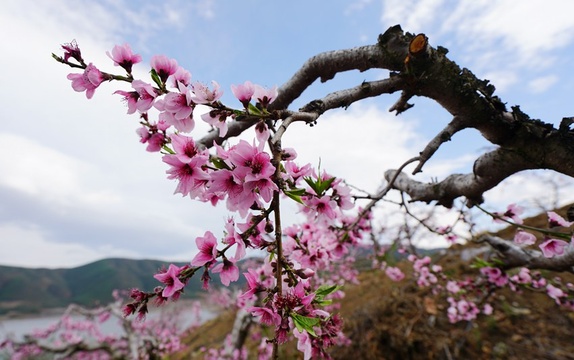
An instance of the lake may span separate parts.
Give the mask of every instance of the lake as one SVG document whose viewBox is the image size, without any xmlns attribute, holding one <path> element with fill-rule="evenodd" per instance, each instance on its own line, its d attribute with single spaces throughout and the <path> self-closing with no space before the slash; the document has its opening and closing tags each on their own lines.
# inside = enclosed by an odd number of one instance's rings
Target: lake
<svg viewBox="0 0 574 360">
<path fill-rule="evenodd" d="M 36 330 L 40 330 L 45 329 L 54 324 L 59 320 L 62 314 L 55 315 L 39 315 L 37 316 L 0 320 L 0 342 L 8 336 L 17 339 L 22 339 L 25 334 L 29 334 Z M 195 316 L 190 306 L 180 306 L 181 314 L 177 317 L 182 329 L 189 327 L 194 320 Z M 102 324 L 100 328 L 103 334 L 118 334 L 123 332 L 119 323 L 118 319 L 114 317 L 110 317 L 107 321 Z M 203 308 L 200 311 L 200 320 L 202 323 L 215 317 L 217 313 Z M 152 309 L 146 318 L 150 319 L 154 319 L 160 316 L 161 311 L 157 309 Z M 74 318 L 78 318 L 78 316 L 71 316 Z"/>
</svg>

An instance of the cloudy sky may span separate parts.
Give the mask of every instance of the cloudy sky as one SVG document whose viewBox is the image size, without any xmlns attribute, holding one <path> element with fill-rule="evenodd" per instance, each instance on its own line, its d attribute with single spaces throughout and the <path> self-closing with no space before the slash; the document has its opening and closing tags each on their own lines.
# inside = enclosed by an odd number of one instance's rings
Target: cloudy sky
<svg viewBox="0 0 574 360">
<path fill-rule="evenodd" d="M 126 108 L 113 93 L 115 84 L 102 84 L 91 101 L 73 91 L 65 75 L 73 71 L 55 62 L 49 54 L 60 53 L 59 45 L 76 39 L 86 60 L 107 71 L 120 73 L 105 54 L 115 45 L 128 42 L 145 60 L 135 73 L 145 77 L 151 55 L 162 54 L 175 58 L 201 82 L 218 81 L 226 91 L 223 101 L 236 106 L 228 86 L 249 80 L 267 86 L 282 85 L 306 59 L 320 52 L 376 43 L 377 35 L 396 23 L 411 33 L 425 32 L 433 45 L 447 46 L 450 58 L 496 85 L 498 95 L 509 105 L 519 104 L 529 116 L 557 124 L 563 116 L 573 116 L 574 77 L 571 66 L 574 62 L 574 3 L 568 0 L 480 1 L 401 0 L 311 1 L 232 1 L 198 0 L 181 1 L 73 0 L 6 0 L 0 13 L 2 82 L 0 92 L 2 104 L 0 138 L 0 264 L 33 267 L 65 267 L 76 266 L 107 257 L 154 258 L 189 261 L 195 252 L 194 238 L 210 229 L 219 234 L 227 212 L 173 194 L 176 184 L 166 179 L 165 167 L 158 154 L 147 153 L 135 133 L 138 118 L 126 115 Z M 398 118 L 386 111 L 396 99 L 396 95 L 373 100 L 325 115 L 315 127 L 293 127 L 282 144 L 297 148 L 302 162 L 319 163 L 332 174 L 344 177 L 360 188 L 374 190 L 380 184 L 383 172 L 418 154 L 425 144 L 450 118 L 446 112 L 426 99 L 415 99 L 416 106 Z M 473 159 L 488 148 L 476 133 L 468 130 L 451 141 L 428 163 L 420 179 L 424 180 L 470 169 Z M 489 192 L 486 205 L 504 204 L 544 190 L 539 184 L 516 176 L 500 191 Z M 332 83 L 314 85 L 294 107 L 340 88 L 383 77 L 385 72 L 351 73 L 337 76 Z"/>
</svg>

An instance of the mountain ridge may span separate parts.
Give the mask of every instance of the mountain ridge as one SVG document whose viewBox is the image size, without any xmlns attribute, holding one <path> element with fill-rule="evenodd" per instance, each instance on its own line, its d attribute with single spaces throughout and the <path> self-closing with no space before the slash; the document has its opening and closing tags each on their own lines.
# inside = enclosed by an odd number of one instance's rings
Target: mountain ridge
<svg viewBox="0 0 574 360">
<path fill-rule="evenodd" d="M 171 262 L 150 259 L 140 260 L 117 258 L 109 258 L 92 262 L 78 267 L 50 269 L 46 268 L 29 268 L 0 265 L 0 315 L 11 316 L 37 314 L 49 309 L 65 307 L 72 303 L 90 307 L 110 303 L 113 299 L 112 294 L 114 290 L 128 290 L 132 288 L 138 288 L 144 291 L 150 291 L 155 287 L 161 284 L 152 276 L 162 268 L 167 268 Z M 198 276 L 197 279 L 192 278 L 186 287 L 184 297 L 191 298 L 200 290 L 201 284 Z M 184 262 L 173 262 L 178 266 L 189 264 Z"/>
</svg>

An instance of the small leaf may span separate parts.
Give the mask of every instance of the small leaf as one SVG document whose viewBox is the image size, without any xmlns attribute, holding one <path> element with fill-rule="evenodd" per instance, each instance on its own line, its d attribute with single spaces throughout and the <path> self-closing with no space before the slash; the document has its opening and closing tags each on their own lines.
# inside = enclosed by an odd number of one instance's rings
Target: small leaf
<svg viewBox="0 0 574 360">
<path fill-rule="evenodd" d="M 155 82 L 160 89 L 163 88 L 163 85 L 161 80 L 159 76 L 155 70 L 156 69 L 151 69 L 150 73 L 151 75 L 152 80 Z"/>
<path fill-rule="evenodd" d="M 329 189 L 332 183 L 335 179 L 335 176 L 324 181 L 319 180 L 319 191 L 321 194 L 322 195 L 328 189 Z"/>
<path fill-rule="evenodd" d="M 475 268 L 478 269 L 486 267 L 492 267 L 493 265 L 494 264 L 487 261 L 477 257 L 478 258 L 475 258 L 473 263 L 471 264 L 471 268 Z"/>
<path fill-rule="evenodd" d="M 317 337 L 316 333 L 314 332 L 313 327 L 319 325 L 320 323 L 320 319 L 316 318 L 307 317 L 294 313 L 295 314 L 291 314 L 291 318 L 292 318 L 297 329 L 301 332 L 304 330 L 308 332 L 310 334 L 315 337 Z"/>
<path fill-rule="evenodd" d="M 251 115 L 261 115 L 263 114 L 260 109 L 259 109 L 255 106 L 253 104 L 249 103 L 248 108 L 248 113 Z"/>
<path fill-rule="evenodd" d="M 322 285 L 315 291 L 316 297 L 323 297 L 335 292 L 336 291 L 340 289 L 342 287 L 339 285 Z"/>
<path fill-rule="evenodd" d="M 225 161 L 220 158 L 213 156 L 210 160 L 214 166 L 218 169 L 225 169 L 229 170 L 230 169 L 228 165 L 225 162 Z"/>
<path fill-rule="evenodd" d="M 304 204 L 298 192 L 295 192 L 290 190 L 286 190 L 285 189 L 284 194 L 293 200 L 303 205 L 305 205 Z"/>
<path fill-rule="evenodd" d="M 315 303 L 319 306 L 323 307 L 329 305 L 330 305 L 334 302 L 331 300 L 320 300 L 314 299 L 314 303 Z"/>
<path fill-rule="evenodd" d="M 304 177 L 305 182 L 316 192 L 314 193 L 318 193 L 318 186 L 316 182 L 310 177 Z"/>
</svg>

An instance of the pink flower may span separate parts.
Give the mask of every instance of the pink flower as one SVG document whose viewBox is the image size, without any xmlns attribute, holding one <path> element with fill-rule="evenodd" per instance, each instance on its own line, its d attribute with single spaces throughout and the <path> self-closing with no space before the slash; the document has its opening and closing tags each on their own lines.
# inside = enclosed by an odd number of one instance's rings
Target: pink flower
<svg viewBox="0 0 574 360">
<path fill-rule="evenodd" d="M 560 227 L 570 227 L 574 222 L 569 222 L 567 221 L 559 215 L 556 213 L 551 211 L 547 213 L 548 217 L 548 226 L 549 228 Z"/>
<path fill-rule="evenodd" d="M 166 143 L 166 139 L 164 133 L 157 131 L 160 130 L 166 131 L 165 130 L 160 122 L 157 124 L 151 124 L 148 126 L 143 126 L 137 129 L 136 132 L 140 137 L 140 143 L 148 143 L 146 150 L 150 152 L 159 152 Z"/>
<path fill-rule="evenodd" d="M 151 66 L 156 72 L 159 77 L 160 77 L 161 81 L 165 83 L 169 76 L 175 74 L 179 67 L 177 61 L 173 59 L 169 59 L 169 58 L 163 55 L 154 55 L 151 59 Z"/>
<path fill-rule="evenodd" d="M 202 266 L 215 260 L 216 256 L 217 258 L 218 251 L 216 247 L 217 245 L 217 240 L 213 234 L 208 230 L 204 235 L 204 237 L 197 237 L 195 241 L 199 251 L 199 253 L 192 259 L 191 264 L 193 266 Z"/>
<path fill-rule="evenodd" d="M 286 173 L 294 182 L 296 182 L 306 176 L 308 176 L 311 174 L 312 170 L 311 164 L 308 163 L 302 167 L 299 167 L 295 162 L 291 161 L 286 161 L 284 165 Z"/>
<path fill-rule="evenodd" d="M 180 84 L 186 87 L 190 85 L 192 76 L 191 77 L 191 73 L 184 69 L 183 67 L 179 66 L 175 73 L 173 75 L 170 83 L 172 87 L 178 89 L 180 88 Z"/>
<path fill-rule="evenodd" d="M 172 113 L 175 119 L 180 120 L 185 118 L 190 117 L 195 106 L 195 103 L 191 99 L 191 91 L 186 87 L 182 84 L 180 84 L 179 87 L 180 92 L 171 92 L 166 95 L 163 100 L 156 102 L 155 106 L 158 110 L 162 111 L 166 111 Z"/>
<path fill-rule="evenodd" d="M 254 92 L 253 96 L 262 107 L 265 108 L 277 97 L 278 93 L 277 86 L 269 89 L 263 87 L 259 85 L 254 85 Z"/>
<path fill-rule="evenodd" d="M 562 240 L 553 239 L 549 239 L 543 243 L 539 246 L 542 250 L 544 257 L 551 258 L 555 256 L 559 256 L 563 254 L 568 243 Z"/>
<path fill-rule="evenodd" d="M 71 43 L 61 45 L 61 46 L 64 50 L 64 61 L 68 61 L 71 56 L 73 58 L 83 65 L 84 61 L 82 58 L 81 53 L 81 52 L 76 42 L 77 41 L 73 39 Z"/>
<path fill-rule="evenodd" d="M 293 329 L 293 334 L 297 340 L 297 349 L 304 354 L 304 360 L 308 360 L 312 358 L 313 352 L 312 342 L 310 335 L 305 331 L 300 332 L 297 328 Z"/>
<path fill-rule="evenodd" d="M 492 267 L 484 267 L 480 269 L 480 272 L 484 275 L 488 277 L 488 281 L 498 286 L 502 286 L 506 284 L 508 279 L 507 280 L 507 275 L 498 268 Z"/>
<path fill-rule="evenodd" d="M 220 91 L 220 86 L 216 81 L 212 81 L 213 89 L 214 90 L 210 90 L 205 84 L 199 82 L 195 82 L 192 86 L 193 91 L 192 98 L 193 101 L 198 104 L 210 104 L 219 100 L 223 94 L 223 91 Z"/>
<path fill-rule="evenodd" d="M 225 137 L 227 133 L 228 129 L 228 125 L 226 120 L 226 116 L 216 112 L 217 111 L 211 111 L 201 115 L 202 120 L 214 127 L 219 129 L 219 137 Z"/>
<path fill-rule="evenodd" d="M 113 49 L 111 54 L 108 52 L 105 53 L 114 61 L 114 66 L 120 66 L 125 69 L 127 73 L 131 73 L 133 65 L 142 61 L 142 56 L 133 53 L 128 43 L 123 45 L 115 45 Z"/>
<path fill-rule="evenodd" d="M 265 290 L 263 286 L 259 281 L 259 276 L 254 269 L 248 269 L 248 273 L 244 273 L 244 277 L 245 277 L 247 281 L 248 289 L 245 293 L 241 294 L 238 298 L 244 300 L 249 300 L 253 298 L 254 294 L 263 290 Z"/>
<path fill-rule="evenodd" d="M 278 190 L 277 185 L 269 178 L 263 178 L 258 180 L 246 182 L 244 185 L 244 192 L 243 197 L 241 202 L 245 203 L 249 199 L 253 205 L 253 201 L 260 205 L 260 199 L 266 202 L 270 202 L 272 200 L 273 192 Z"/>
<path fill-rule="evenodd" d="M 237 167 L 233 171 L 235 176 L 247 182 L 252 181 L 256 181 L 263 178 L 268 178 L 275 172 L 275 168 L 271 163 L 270 155 L 261 151 L 259 147 L 252 146 L 246 140 L 241 140 L 229 153 L 229 160 Z"/>
<path fill-rule="evenodd" d="M 188 195 L 192 198 L 199 196 L 205 191 L 205 186 L 211 178 L 203 169 L 206 164 L 206 159 L 202 156 L 196 156 L 188 161 L 181 161 L 179 157 L 182 155 L 164 155 L 161 160 L 171 166 L 171 168 L 165 172 L 169 174 L 168 179 L 175 179 L 179 180 L 175 193 L 180 193 L 184 196 Z"/>
<path fill-rule="evenodd" d="M 416 256 L 412 254 L 408 256 L 409 261 L 414 261 L 413 268 L 415 271 L 420 272 L 423 267 L 426 267 L 426 265 L 430 264 L 431 260 L 430 256 L 425 256 L 425 257 L 421 259 L 417 259 Z"/>
<path fill-rule="evenodd" d="M 94 93 L 96 88 L 101 84 L 104 79 L 103 75 L 91 62 L 85 69 L 83 74 L 70 74 L 66 77 L 72 81 L 72 87 L 75 91 L 80 92 L 86 91 L 86 98 L 91 99 Z"/>
<path fill-rule="evenodd" d="M 338 207 L 336 202 L 332 200 L 330 196 L 323 196 L 319 198 L 315 196 L 303 196 L 302 200 L 306 206 L 303 210 L 304 212 L 309 213 L 313 212 L 316 213 L 316 218 L 325 221 L 334 220 L 337 216 L 337 212 L 335 211 Z"/>
<path fill-rule="evenodd" d="M 511 279 L 515 282 L 516 282 L 520 284 L 529 284 L 532 282 L 532 278 L 530 274 L 530 270 L 528 268 L 522 267 L 519 272 L 518 274 L 514 275 Z"/>
<path fill-rule="evenodd" d="M 507 211 L 503 214 L 497 213 L 493 213 L 496 215 L 502 218 L 506 218 L 511 220 L 515 222 L 517 224 L 522 224 L 523 222 L 519 215 L 523 213 L 523 208 L 515 204 L 511 204 L 507 206 Z M 494 221 L 497 222 L 503 222 L 500 218 L 495 218 Z"/>
<path fill-rule="evenodd" d="M 112 94 L 119 94 L 123 96 L 123 100 L 127 103 L 128 109 L 128 114 L 132 114 L 136 111 L 137 107 L 137 102 L 139 99 L 139 94 L 135 91 L 131 91 L 129 92 L 121 90 L 117 90 Z"/>
<path fill-rule="evenodd" d="M 170 264 L 168 270 L 165 272 L 154 275 L 154 278 L 166 285 L 163 290 L 162 295 L 164 298 L 168 298 L 178 291 L 182 289 L 185 285 L 179 280 L 178 276 L 180 273 L 181 269 L 174 264 Z"/>
<path fill-rule="evenodd" d="M 446 287 L 447 291 L 448 291 L 455 294 L 459 292 L 461 290 L 459 286 L 456 281 L 448 281 Z"/>
<path fill-rule="evenodd" d="M 514 237 L 514 242 L 518 244 L 531 245 L 535 243 L 536 242 L 536 238 L 533 234 L 520 230 L 518 231 L 517 231 Z"/>
<path fill-rule="evenodd" d="M 493 307 L 488 303 L 486 303 L 483 307 L 483 311 L 482 309 L 483 314 L 487 315 L 491 315 L 493 312 Z"/>
<path fill-rule="evenodd" d="M 236 282 L 239 278 L 239 271 L 238 267 L 234 264 L 235 259 L 231 259 L 234 261 L 227 260 L 229 259 L 224 258 L 222 262 L 213 267 L 212 272 L 215 273 L 220 273 L 220 278 L 223 285 L 229 286 L 230 282 Z"/>
<path fill-rule="evenodd" d="M 403 280 L 405 277 L 404 273 L 398 268 L 396 267 L 387 267 L 385 270 L 386 275 L 393 281 L 397 282 Z"/>
<path fill-rule="evenodd" d="M 268 325 L 276 325 L 276 326 L 281 324 L 281 318 L 279 314 L 275 313 L 274 310 L 267 307 L 252 307 L 245 310 L 251 312 L 253 316 L 259 317 L 259 321 L 263 324 Z"/>
<path fill-rule="evenodd" d="M 548 296 L 555 300 L 557 304 L 560 304 L 560 299 L 561 297 L 565 297 L 566 295 L 563 290 L 554 286 L 550 284 L 548 284 L 546 288 Z"/>
<path fill-rule="evenodd" d="M 186 136 L 178 134 L 174 134 L 170 136 L 171 142 L 176 153 L 175 156 L 183 163 L 189 163 L 194 157 L 200 153 L 193 139 L 193 138 Z"/>
<path fill-rule="evenodd" d="M 227 234 L 224 239 L 223 242 L 228 245 L 232 245 L 237 244 L 236 252 L 234 256 L 235 261 L 242 259 L 246 254 L 246 245 L 240 234 L 235 231 L 235 224 L 232 218 L 229 218 L 225 225 L 225 229 Z"/>
<path fill-rule="evenodd" d="M 170 125 L 174 126 L 176 130 L 187 133 L 191 132 L 195 126 L 195 122 L 192 116 L 184 117 L 186 118 L 177 119 L 174 114 L 168 111 L 164 111 L 159 114 L 159 119 L 165 122 Z"/>
<path fill-rule="evenodd" d="M 265 142 L 269 139 L 270 133 L 266 123 L 262 120 L 257 123 L 255 127 L 256 137 L 259 142 Z"/>
<path fill-rule="evenodd" d="M 231 90 L 234 95 L 242 104 L 246 108 L 248 108 L 248 105 L 252 98 L 255 90 L 253 84 L 249 81 L 245 81 L 244 84 L 238 85 L 231 85 Z"/>
<path fill-rule="evenodd" d="M 119 94 L 124 96 L 124 101 L 126 101 L 128 106 L 128 114 L 132 114 L 137 110 L 142 113 L 145 112 L 151 108 L 158 94 L 156 90 L 151 85 L 140 80 L 133 80 L 131 85 L 134 90 L 130 92 L 119 90 L 115 91 L 114 94 Z"/>
<path fill-rule="evenodd" d="M 297 157 L 297 153 L 295 149 L 291 148 L 285 148 L 282 150 L 281 159 L 281 160 L 286 161 L 292 161 L 296 159 Z"/>
<path fill-rule="evenodd" d="M 212 182 L 209 188 L 209 193 L 220 194 L 228 194 L 228 207 L 231 211 L 231 208 L 240 201 L 243 191 L 243 186 L 235 177 L 232 171 L 226 169 L 222 169 L 211 173 L 211 178 Z"/>
<path fill-rule="evenodd" d="M 333 197 L 337 203 L 338 207 L 343 210 L 348 210 L 352 209 L 355 205 L 352 199 L 351 193 L 351 189 L 343 183 L 338 182 L 337 184 L 332 183 L 333 193 Z"/>
</svg>

